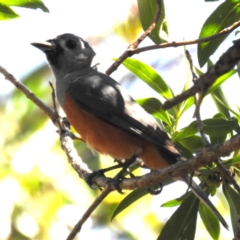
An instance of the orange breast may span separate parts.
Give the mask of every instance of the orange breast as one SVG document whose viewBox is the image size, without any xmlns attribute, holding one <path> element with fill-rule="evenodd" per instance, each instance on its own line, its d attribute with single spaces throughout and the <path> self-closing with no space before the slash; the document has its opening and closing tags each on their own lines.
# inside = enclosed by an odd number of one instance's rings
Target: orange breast
<svg viewBox="0 0 240 240">
<path fill-rule="evenodd" d="M 72 98 L 66 95 L 64 107 L 64 110 L 70 123 L 81 136 L 89 147 L 103 154 L 107 154 L 116 159 L 129 159 L 134 155 L 138 155 L 142 159 L 146 165 L 152 169 L 162 168 L 168 165 L 162 157 L 160 153 L 154 145 L 119 128 L 111 125 L 81 109 L 72 99 Z"/>
</svg>

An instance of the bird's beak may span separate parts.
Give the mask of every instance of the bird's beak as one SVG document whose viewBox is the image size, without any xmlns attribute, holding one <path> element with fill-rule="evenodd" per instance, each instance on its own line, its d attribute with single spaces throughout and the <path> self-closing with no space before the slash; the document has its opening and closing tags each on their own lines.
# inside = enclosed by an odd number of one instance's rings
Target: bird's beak
<svg viewBox="0 0 240 240">
<path fill-rule="evenodd" d="M 32 43 L 30 44 L 37 48 L 46 53 L 46 52 L 53 51 L 57 48 L 56 47 L 52 40 L 48 40 L 47 42 L 49 43 Z"/>
</svg>

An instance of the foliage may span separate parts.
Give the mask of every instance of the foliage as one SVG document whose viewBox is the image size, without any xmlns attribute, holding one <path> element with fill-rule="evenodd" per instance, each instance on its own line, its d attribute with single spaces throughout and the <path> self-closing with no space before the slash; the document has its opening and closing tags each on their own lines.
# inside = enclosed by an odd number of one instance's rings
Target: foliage
<svg viewBox="0 0 240 240">
<path fill-rule="evenodd" d="M 47 8 L 41 0 L 0 0 L 0 20 L 7 20 L 15 18 L 20 16 L 11 8 L 14 7 L 18 7 L 34 9 L 40 9 L 45 12 L 49 12 L 48 8 Z"/>
<path fill-rule="evenodd" d="M 61 206 L 69 206 L 77 204 L 81 206 L 79 211 L 83 212 L 98 194 L 92 191 L 74 175 L 65 160 L 61 161 L 63 155 L 60 149 L 56 136 L 49 136 L 48 121 L 40 111 L 18 91 L 14 90 L 11 96 L 11 100 L 5 105 L 0 105 L 0 117 L 7 114 L 8 118 L 0 118 L 0 122 L 3 127 L 0 139 L 0 146 L 5 150 L 0 153 L 1 162 L 0 175 L 1 187 L 5 181 L 10 181 L 13 187 L 11 190 L 16 196 L 13 203 L 9 205 L 12 209 L 12 239 L 30 239 L 22 234 L 18 220 L 26 216 L 35 218 L 33 222 L 37 225 L 34 235 L 36 239 L 48 239 L 46 228 L 56 221 L 56 216 Z M 179 122 L 194 104 L 194 100 L 192 97 L 171 109 L 166 111 L 162 110 L 162 101 L 174 97 L 175 93 L 161 74 L 147 63 L 134 58 L 129 58 L 124 61 L 123 65 L 156 92 L 160 98 L 152 97 L 137 100 L 141 105 L 158 120 L 170 135 L 174 143 L 186 158 L 192 157 L 205 146 L 199 134 L 196 121 L 186 122 L 185 127 L 179 128 Z M 155 219 L 155 230 L 158 234 L 157 239 L 194 239 L 198 211 L 211 239 L 220 239 L 220 227 L 219 223 L 209 210 L 198 201 L 192 193 L 186 193 L 179 201 L 174 199 L 167 202 L 161 207 L 171 207 L 180 205 L 173 215 L 168 220 L 164 227 Z M 212 144 L 224 141 L 239 131 L 240 112 L 231 106 L 224 95 L 223 84 L 237 73 L 235 69 L 216 79 L 215 83 L 208 89 L 207 95 L 211 96 L 216 107 L 216 111 L 211 118 L 202 120 L 203 130 Z M 103 204 L 93 220 L 100 225 L 109 221 L 110 218 L 118 222 L 118 227 L 127 239 L 134 239 L 124 228 L 124 214 L 127 208 L 132 207 L 148 197 L 148 191 L 141 189 L 136 189 L 127 195 L 121 196 L 115 194 L 108 203 Z M 222 185 L 224 196 L 229 205 L 232 227 L 235 233 L 237 226 L 237 220 L 240 213 L 239 202 L 239 196 L 227 181 L 221 179 L 215 163 L 210 166 L 203 167 L 198 171 L 202 174 L 199 178 L 207 194 L 215 195 L 217 189 Z M 198 34 L 200 38 L 215 34 L 239 20 L 239 0 L 226 0 L 208 17 Z M 48 104 L 51 105 L 50 92 L 48 86 L 41 83 L 49 73 L 46 67 L 42 67 L 25 77 L 22 82 L 26 85 Z M 26 0 L 8 0 L 0 2 L 0 20 L 6 20 L 19 17 L 12 7 L 21 7 L 41 10 L 47 12 L 47 7 L 39 0 L 30 1 Z M 198 44 L 198 59 L 200 67 L 208 63 L 208 68 L 212 64 L 209 59 L 226 38 L 227 34 L 212 41 Z M 151 23 L 155 15 L 156 5 L 155 1 L 138 0 L 139 15 L 142 26 L 145 31 Z M 162 15 L 155 29 L 148 37 L 156 44 L 166 42 L 168 33 L 164 4 L 162 0 Z M 223 160 L 223 165 L 237 173 L 238 178 L 240 161 L 239 152 L 235 152 L 233 155 Z M 77 143 L 77 147 L 80 154 L 84 159 L 95 159 L 94 168 L 102 167 L 99 159 L 95 156 L 81 144 Z M 34 151 L 32 155 L 25 150 L 34 146 L 34 136 L 39 136 L 42 132 L 45 136 L 44 141 L 32 150 L 47 156 L 36 157 Z M 18 168 L 27 173 L 23 176 L 20 172 L 16 171 L 13 166 L 17 169 L 17 162 L 11 162 L 13 158 L 18 159 L 23 166 L 28 161 L 33 161 L 32 167 L 29 171 L 23 168 Z M 77 187 L 78 193 L 74 193 L 67 187 L 61 186 L 60 178 L 68 178 L 71 184 L 75 181 L 79 182 Z M 50 159 L 54 162 L 50 171 L 56 170 L 56 175 L 47 174 L 43 164 Z M 131 31 L 131 26 L 126 30 L 125 25 L 121 32 L 122 37 L 126 32 L 137 35 L 137 31 Z M 203 71 L 195 67 L 196 73 L 200 76 Z M 56 166 L 60 168 L 62 163 L 64 171 L 57 171 Z M 45 145 L 46 141 L 51 141 L 50 147 Z M 188 87 L 187 79 L 183 91 Z M 34 125 L 31 119 L 34 115 Z M 170 181 L 162 184 L 169 185 Z M 129 39 L 135 39 L 132 35 Z M 30 156 L 25 156 L 26 152 Z"/>
</svg>

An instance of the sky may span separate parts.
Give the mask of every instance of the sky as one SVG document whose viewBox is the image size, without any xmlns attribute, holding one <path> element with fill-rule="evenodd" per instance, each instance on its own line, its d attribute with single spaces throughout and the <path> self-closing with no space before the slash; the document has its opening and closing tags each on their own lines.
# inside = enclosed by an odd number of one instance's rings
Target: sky
<svg viewBox="0 0 240 240">
<path fill-rule="evenodd" d="M 115 0 L 57 0 L 47 0 L 43 2 L 49 9 L 51 13 L 45 13 L 40 10 L 32 10 L 15 8 L 16 12 L 22 17 L 18 19 L 2 22 L 0 22 L 1 35 L 0 44 L 0 65 L 5 68 L 18 79 L 19 79 L 30 71 L 46 62 L 45 56 L 38 50 L 30 45 L 31 42 L 43 42 L 56 36 L 65 33 L 73 33 L 91 41 L 97 54 L 95 61 L 101 63 L 99 69 L 104 72 L 112 62 L 112 58 L 120 56 L 123 51 L 127 48 L 128 43 L 114 35 L 112 28 L 118 23 L 126 19 L 133 1 L 127 0 L 123 0 L 119 1 Z M 206 3 L 202 0 L 166 0 L 166 12 L 170 35 L 170 40 L 180 41 L 190 39 L 197 39 L 203 20 L 207 18 L 219 2 L 214 2 Z M 183 61 L 175 61 L 173 65 L 174 69 L 167 67 L 169 62 L 172 62 L 175 57 L 183 54 L 183 48 L 172 48 L 141 54 L 138 56 L 134 56 L 146 62 L 153 62 L 157 57 L 161 59 L 160 63 L 163 65 L 161 74 L 167 79 L 169 84 L 177 91 L 183 88 L 181 84 L 186 80 L 186 71 L 182 68 L 187 64 Z M 144 92 L 149 92 L 145 90 L 145 84 L 138 83 L 129 89 L 134 98 L 139 97 Z M 3 95 L 13 89 L 12 85 L 0 76 L 0 95 Z M 112 75 L 116 80 L 121 78 L 122 74 L 127 72 L 121 67 L 120 70 Z M 233 43 L 227 41 L 218 51 L 217 57 Z M 102 36 L 106 38 L 104 42 L 100 44 L 96 44 L 94 40 L 94 36 Z M 161 209 L 161 219 L 165 219 L 169 214 L 169 209 Z M 151 207 L 154 209 L 159 203 L 159 198 L 155 198 Z M 168 188 L 170 192 L 176 192 L 176 185 Z M 197 46 L 188 47 L 194 53 Z M 152 44 L 151 40 L 147 40 L 144 44 Z M 212 116 L 211 110 L 207 115 Z M 196 57 L 194 56 L 195 63 L 197 63 Z M 153 54 L 160 54 L 154 57 Z M 236 91 L 240 88 L 235 87 Z"/>
</svg>

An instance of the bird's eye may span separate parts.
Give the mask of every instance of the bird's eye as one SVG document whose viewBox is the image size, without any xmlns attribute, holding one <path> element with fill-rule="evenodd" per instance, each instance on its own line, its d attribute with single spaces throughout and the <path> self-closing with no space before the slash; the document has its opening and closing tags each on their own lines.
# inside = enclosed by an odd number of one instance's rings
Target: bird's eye
<svg viewBox="0 0 240 240">
<path fill-rule="evenodd" d="M 70 40 L 68 41 L 67 41 L 66 45 L 69 49 L 73 49 L 76 48 L 77 44 L 75 41 L 71 40 Z"/>
</svg>

